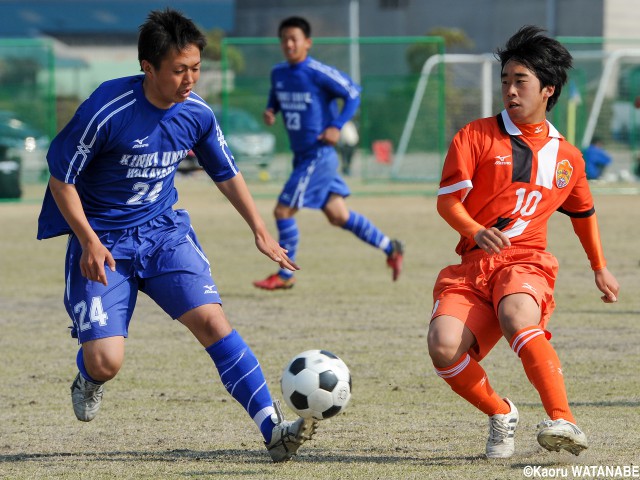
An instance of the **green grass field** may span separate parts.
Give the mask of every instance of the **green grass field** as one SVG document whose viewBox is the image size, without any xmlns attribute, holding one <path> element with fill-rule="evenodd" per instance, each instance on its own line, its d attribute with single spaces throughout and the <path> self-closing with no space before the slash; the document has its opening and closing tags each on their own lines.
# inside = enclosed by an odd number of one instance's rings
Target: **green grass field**
<svg viewBox="0 0 640 480">
<path fill-rule="evenodd" d="M 455 395 L 434 373 L 427 354 L 426 337 L 433 283 L 440 268 L 458 260 L 453 250 L 458 237 L 436 213 L 433 185 L 355 185 L 350 207 L 370 217 L 384 231 L 406 241 L 405 271 L 398 283 L 392 283 L 382 253 L 362 244 L 345 232 L 328 226 L 322 214 L 304 210 L 298 217 L 302 238 L 298 261 L 302 268 L 295 288 L 286 292 L 266 292 L 255 289 L 250 282 L 276 270 L 274 265 L 255 249 L 249 228 L 213 186 L 199 178 L 179 179 L 180 206 L 188 209 L 200 240 L 209 256 L 227 315 L 259 357 L 274 396 L 280 398 L 279 375 L 291 356 L 306 349 L 325 348 L 341 356 L 353 372 L 352 402 L 343 414 L 321 423 L 317 435 L 288 464 L 272 465 L 255 425 L 225 391 L 207 354 L 181 325 L 171 320 L 142 294 L 132 321 L 125 365 L 116 379 L 107 384 L 101 412 L 92 423 L 77 422 L 70 404 L 69 386 L 75 375 L 76 342 L 67 335 L 69 320 L 62 304 L 65 239 L 34 240 L 43 186 L 29 188 L 22 203 L 0 203 L 0 357 L 0 477 L 14 479 L 51 478 L 103 479 L 122 478 L 321 479 L 523 479 L 526 465 L 562 471 L 577 465 L 624 466 L 640 464 L 640 379 L 639 276 L 640 196 L 594 192 L 608 265 L 622 285 L 618 304 L 602 304 L 586 259 L 567 217 L 557 214 L 550 220 L 549 248 L 560 260 L 560 273 L 555 294 L 558 306 L 550 324 L 554 345 L 561 358 L 573 411 L 592 446 L 580 456 L 542 451 L 535 440 L 536 424 L 546 417 L 537 395 L 505 340 L 482 362 L 497 393 L 510 398 L 520 409 L 521 421 L 516 438 L 516 455 L 508 460 L 490 462 L 483 458 L 487 431 L 487 418 Z M 274 232 L 271 214 L 278 185 L 252 184 L 259 208 Z"/>
</svg>

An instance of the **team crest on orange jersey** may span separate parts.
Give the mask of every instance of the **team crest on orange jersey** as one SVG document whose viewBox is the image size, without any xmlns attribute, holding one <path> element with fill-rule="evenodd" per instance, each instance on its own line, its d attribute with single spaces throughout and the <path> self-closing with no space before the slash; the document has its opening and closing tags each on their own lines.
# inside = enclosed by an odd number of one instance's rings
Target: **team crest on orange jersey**
<svg viewBox="0 0 640 480">
<path fill-rule="evenodd" d="M 556 184 L 558 188 L 563 188 L 568 185 L 572 175 L 573 169 L 569 161 L 565 159 L 558 163 L 556 167 Z"/>
</svg>

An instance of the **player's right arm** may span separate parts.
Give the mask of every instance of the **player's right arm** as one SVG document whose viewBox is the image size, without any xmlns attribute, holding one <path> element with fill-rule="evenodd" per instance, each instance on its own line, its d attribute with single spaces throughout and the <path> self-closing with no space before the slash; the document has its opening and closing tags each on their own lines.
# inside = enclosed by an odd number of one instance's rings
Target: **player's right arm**
<svg viewBox="0 0 640 480">
<path fill-rule="evenodd" d="M 471 240 L 481 249 L 489 254 L 498 253 L 503 249 L 511 245 L 509 238 L 497 228 L 493 227 L 487 228 L 473 218 L 464 205 L 464 200 L 469 192 L 474 186 L 473 181 L 478 148 L 471 136 L 473 132 L 471 126 L 467 125 L 454 136 L 446 156 L 437 197 L 437 209 L 442 218 L 464 238 Z"/>
<path fill-rule="evenodd" d="M 268 97 L 266 109 L 263 113 L 263 119 L 264 123 L 268 126 L 274 125 L 276 120 L 276 114 L 279 110 L 279 105 L 277 97 L 274 88 L 275 81 L 274 78 L 274 74 L 272 71 L 271 78 L 271 86 Z"/>
<path fill-rule="evenodd" d="M 215 183 L 218 188 L 241 215 L 249 226 L 254 234 L 256 246 L 261 252 L 272 260 L 278 263 L 280 267 L 292 271 L 299 270 L 299 267 L 287 256 L 287 250 L 280 246 L 278 242 L 272 237 L 265 225 L 264 221 L 260 215 L 244 179 L 242 174 L 238 173 L 237 175 L 227 180 Z"/>
<path fill-rule="evenodd" d="M 275 124 L 275 114 L 273 110 L 274 109 L 268 108 L 264 111 L 263 115 L 263 119 L 264 123 L 268 126 L 271 126 Z"/>
<path fill-rule="evenodd" d="M 107 264 L 111 270 L 115 272 L 115 261 L 107 248 L 102 244 L 97 235 L 90 225 L 84 212 L 81 201 L 75 186 L 61 181 L 51 175 L 49 183 L 50 190 L 61 213 L 81 244 L 83 251 L 80 261 L 81 274 L 88 279 L 107 285 L 107 281 L 104 264 Z"/>
<path fill-rule="evenodd" d="M 494 253 L 498 253 L 506 247 L 510 246 L 510 240 L 505 234 L 495 227 L 487 228 L 475 221 L 470 215 L 464 206 L 457 193 L 440 194 L 437 199 L 437 208 L 438 212 L 444 220 L 462 236 L 474 240 L 478 247 L 489 254 Z"/>
</svg>

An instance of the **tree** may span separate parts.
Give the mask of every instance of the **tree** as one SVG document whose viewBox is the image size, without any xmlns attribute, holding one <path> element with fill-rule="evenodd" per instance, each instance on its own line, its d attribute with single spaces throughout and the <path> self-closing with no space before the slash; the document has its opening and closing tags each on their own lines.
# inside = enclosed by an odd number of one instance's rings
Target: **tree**
<svg viewBox="0 0 640 480">
<path fill-rule="evenodd" d="M 203 58 L 217 62 L 222 61 L 222 42 L 225 36 L 225 32 L 220 29 L 214 29 L 206 33 L 207 41 L 207 45 L 203 52 Z M 236 48 L 232 46 L 226 47 L 228 65 L 229 69 L 237 73 L 243 72 L 245 68 L 245 61 L 241 52 Z"/>
<path fill-rule="evenodd" d="M 473 48 L 474 42 L 467 36 L 465 32 L 457 28 L 439 27 L 435 27 L 424 34 L 427 36 L 436 36 L 444 39 L 445 49 L 448 51 L 452 49 L 468 49 Z M 420 73 L 424 64 L 429 57 L 438 53 L 436 45 L 427 43 L 417 43 L 410 46 L 407 50 L 407 62 L 412 73 Z"/>
</svg>

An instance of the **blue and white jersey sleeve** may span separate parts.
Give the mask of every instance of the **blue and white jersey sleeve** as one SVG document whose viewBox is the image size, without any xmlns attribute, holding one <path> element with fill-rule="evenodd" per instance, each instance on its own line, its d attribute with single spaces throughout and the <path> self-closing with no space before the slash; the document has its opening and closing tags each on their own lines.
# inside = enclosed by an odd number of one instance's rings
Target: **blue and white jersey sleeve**
<svg viewBox="0 0 640 480">
<path fill-rule="evenodd" d="M 203 99 L 192 93 L 187 102 L 187 107 L 194 111 L 195 118 L 200 120 L 196 123 L 200 125 L 200 136 L 197 142 L 193 145 L 192 149 L 196 154 L 201 165 L 210 177 L 216 182 L 222 182 L 235 176 L 239 171 L 225 138 L 221 128 L 212 110 Z"/>
<path fill-rule="evenodd" d="M 275 74 L 276 70 L 274 69 L 271 73 L 271 86 L 268 97 L 266 109 L 271 109 L 274 113 L 278 113 L 280 111 L 280 107 L 277 95 L 274 87 L 276 83 Z"/>
<path fill-rule="evenodd" d="M 146 99 L 142 86 L 144 76 L 140 75 L 105 82 L 82 104 L 70 122 L 52 141 L 47 157 L 50 172 L 53 177 L 68 184 L 75 184 L 88 220 L 94 230 L 99 231 L 130 228 L 144 223 L 162 213 L 178 201 L 174 181 L 178 165 L 193 148 L 207 172 L 217 182 L 224 181 L 236 175 L 238 170 L 211 109 L 195 94 L 166 110 L 156 108 Z M 39 221 L 38 238 L 46 238 L 71 232 L 47 188 Z"/>
<path fill-rule="evenodd" d="M 338 112 L 336 101 L 333 101 L 330 109 L 332 119 L 327 126 L 334 126 L 339 129 L 354 116 L 360 104 L 360 94 L 361 88 L 352 81 L 350 77 L 331 66 L 325 65 L 315 60 L 311 59 L 309 63 L 310 68 L 314 70 L 317 83 L 321 86 L 322 90 L 328 92 L 328 96 L 334 99 L 340 98 L 343 102 L 342 110 Z"/>
<path fill-rule="evenodd" d="M 317 138 L 327 127 L 334 126 L 340 129 L 356 112 L 360 103 L 360 87 L 356 84 L 344 73 L 320 62 L 308 56 L 304 61 L 297 64 L 280 63 L 273 68 L 271 78 L 271 88 L 266 108 L 271 108 L 276 112 L 281 111 L 284 124 L 289 136 L 291 149 L 298 154 L 323 146 Z M 342 99 L 342 109 L 338 110 L 337 99 Z"/>
</svg>

